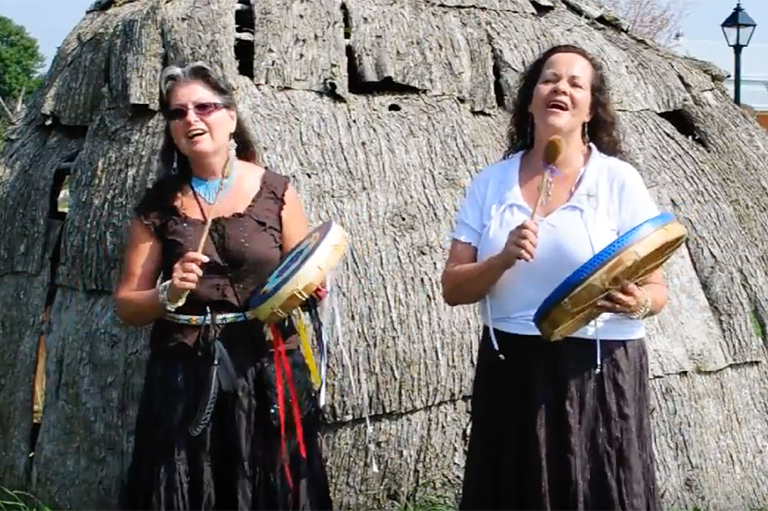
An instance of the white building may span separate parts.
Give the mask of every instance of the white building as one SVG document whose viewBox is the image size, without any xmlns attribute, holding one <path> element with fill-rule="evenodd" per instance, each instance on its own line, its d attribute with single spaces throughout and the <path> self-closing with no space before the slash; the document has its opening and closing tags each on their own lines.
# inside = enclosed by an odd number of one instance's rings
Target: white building
<svg viewBox="0 0 768 511">
<path fill-rule="evenodd" d="M 759 112 L 768 112 L 768 44 L 758 44 L 752 43 L 742 51 L 741 76 L 741 104 L 750 106 Z M 724 38 L 718 41 L 697 40 L 680 38 L 672 49 L 683 55 L 710 62 L 727 72 L 729 77 L 724 84 L 733 94 L 734 57 L 733 49 L 728 46 Z"/>
</svg>

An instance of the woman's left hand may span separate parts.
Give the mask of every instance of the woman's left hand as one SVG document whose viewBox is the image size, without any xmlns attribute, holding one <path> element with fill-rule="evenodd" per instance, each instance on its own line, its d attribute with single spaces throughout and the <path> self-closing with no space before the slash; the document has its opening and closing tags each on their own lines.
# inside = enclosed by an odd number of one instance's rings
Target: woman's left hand
<svg viewBox="0 0 768 511">
<path fill-rule="evenodd" d="M 651 298 L 637 285 L 628 281 L 624 281 L 619 289 L 610 291 L 603 299 L 598 300 L 597 305 L 603 312 L 607 312 L 623 314 L 629 314 L 639 312 L 644 305 L 645 301 Z"/>
</svg>

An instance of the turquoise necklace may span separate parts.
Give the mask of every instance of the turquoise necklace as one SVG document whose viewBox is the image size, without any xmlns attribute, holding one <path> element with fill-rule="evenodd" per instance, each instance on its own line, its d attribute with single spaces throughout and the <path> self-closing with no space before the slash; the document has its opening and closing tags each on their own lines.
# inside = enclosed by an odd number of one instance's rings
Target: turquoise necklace
<svg viewBox="0 0 768 511">
<path fill-rule="evenodd" d="M 193 175 L 190 182 L 190 185 L 194 192 L 209 204 L 214 204 L 220 184 L 221 178 L 209 180 L 203 179 Z M 220 193 L 225 193 L 229 188 L 233 179 L 236 167 L 234 164 L 230 176 L 226 180 Z"/>
</svg>

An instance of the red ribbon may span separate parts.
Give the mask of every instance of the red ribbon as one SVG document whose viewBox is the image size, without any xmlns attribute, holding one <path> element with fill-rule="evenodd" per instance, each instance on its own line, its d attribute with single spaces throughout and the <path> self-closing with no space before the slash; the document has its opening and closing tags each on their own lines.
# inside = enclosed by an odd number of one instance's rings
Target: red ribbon
<svg viewBox="0 0 768 511">
<path fill-rule="evenodd" d="M 295 386 L 292 375 L 291 365 L 286 353 L 283 339 L 276 325 L 272 323 L 270 327 L 272 335 L 278 408 L 280 423 L 280 432 L 281 452 L 284 469 L 289 487 L 293 488 L 293 484 L 290 469 L 285 436 L 285 418 L 284 403 L 283 370 L 287 380 L 289 393 L 294 420 L 296 435 L 302 457 L 306 460 L 306 452 L 300 410 Z"/>
<path fill-rule="evenodd" d="M 314 296 L 317 297 L 318 301 L 322 301 L 326 298 L 328 294 L 327 290 L 323 284 L 320 284 L 315 290 L 313 293 Z"/>
</svg>

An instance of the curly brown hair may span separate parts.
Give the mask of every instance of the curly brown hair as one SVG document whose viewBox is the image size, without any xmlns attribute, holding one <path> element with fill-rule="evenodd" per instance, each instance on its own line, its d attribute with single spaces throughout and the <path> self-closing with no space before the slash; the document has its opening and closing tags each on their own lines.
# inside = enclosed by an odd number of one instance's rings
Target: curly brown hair
<svg viewBox="0 0 768 511">
<path fill-rule="evenodd" d="M 591 85 L 591 118 L 587 125 L 587 133 L 590 141 L 602 152 L 611 156 L 623 156 L 623 149 L 617 127 L 616 116 L 611 103 L 607 82 L 601 64 L 587 51 L 575 45 L 558 45 L 547 50 L 528 66 L 523 75 L 513 103 L 512 114 L 507 133 L 508 145 L 503 158 L 508 158 L 517 152 L 531 149 L 533 145 L 533 120 L 528 110 L 534 91 L 547 60 L 554 55 L 562 53 L 571 53 L 579 55 L 588 61 L 593 69 L 593 79 Z"/>
</svg>

